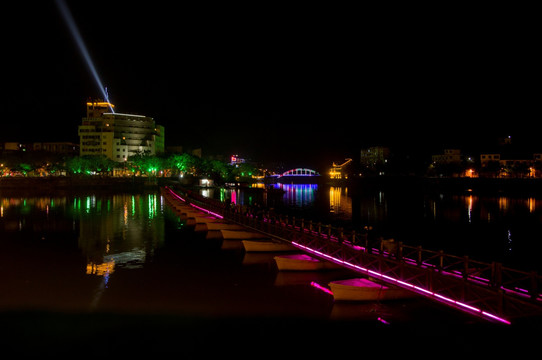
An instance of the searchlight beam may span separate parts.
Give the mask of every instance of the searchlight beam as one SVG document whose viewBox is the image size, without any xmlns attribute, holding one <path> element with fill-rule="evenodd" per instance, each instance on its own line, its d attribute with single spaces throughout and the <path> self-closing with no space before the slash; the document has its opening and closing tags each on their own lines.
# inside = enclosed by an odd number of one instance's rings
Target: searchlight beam
<svg viewBox="0 0 542 360">
<path fill-rule="evenodd" d="M 65 21 L 77 45 L 81 55 L 86 63 L 94 79 L 106 102 L 110 103 L 108 94 L 106 89 L 103 85 L 85 44 L 72 15 L 69 9 L 64 0 L 55 0 L 56 4 L 59 9 L 61 14 Z M 114 113 L 114 109 L 110 106 L 109 106 L 112 113 Z"/>
</svg>

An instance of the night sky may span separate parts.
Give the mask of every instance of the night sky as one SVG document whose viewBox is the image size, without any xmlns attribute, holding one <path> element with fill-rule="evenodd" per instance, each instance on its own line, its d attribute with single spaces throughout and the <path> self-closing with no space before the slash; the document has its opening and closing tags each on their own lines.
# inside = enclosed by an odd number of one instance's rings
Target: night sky
<svg viewBox="0 0 542 360">
<path fill-rule="evenodd" d="M 445 146 L 469 146 L 488 143 L 496 136 L 510 135 L 535 139 L 537 124 L 540 120 L 540 69 L 539 40 L 533 9 L 492 8 L 396 8 L 389 4 L 378 9 L 308 4 L 249 3 L 220 5 L 205 2 L 198 5 L 167 1 L 140 2 L 124 1 L 67 1 L 98 72 L 118 112 L 148 115 L 166 127 L 166 146 L 181 145 L 188 149 L 202 146 L 204 155 L 236 153 L 257 160 L 294 162 L 300 166 L 311 165 L 318 161 L 356 156 L 361 148 L 376 145 L 388 145 L 398 152 L 408 153 L 440 151 Z M 41 1 L 20 1 L 2 7 L 2 127 L 0 141 L 78 141 L 77 127 L 85 113 L 86 98 L 102 96 L 53 0 Z"/>
</svg>

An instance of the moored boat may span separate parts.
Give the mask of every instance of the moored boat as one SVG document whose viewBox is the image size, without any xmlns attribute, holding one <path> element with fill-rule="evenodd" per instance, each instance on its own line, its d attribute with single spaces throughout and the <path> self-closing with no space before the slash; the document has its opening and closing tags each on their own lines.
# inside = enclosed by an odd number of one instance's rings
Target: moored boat
<svg viewBox="0 0 542 360">
<path fill-rule="evenodd" d="M 236 239 L 240 240 L 247 239 L 259 239 L 266 238 L 266 236 L 258 232 L 247 230 L 237 230 L 221 229 L 222 234 L 224 239 Z"/>
<path fill-rule="evenodd" d="M 282 242 L 265 239 L 260 240 L 242 240 L 245 251 L 250 252 L 278 252 L 293 251 L 298 250 L 293 246 L 285 242 Z"/>
<path fill-rule="evenodd" d="M 397 287 L 389 286 L 374 282 L 364 278 L 356 278 L 350 279 L 333 281 L 328 284 L 333 294 L 335 300 L 342 301 L 366 301 L 389 300 L 408 298 L 415 296 L 413 292 Z"/>
<path fill-rule="evenodd" d="M 341 267 L 339 265 L 318 259 L 305 254 L 294 254 L 290 255 L 283 255 L 275 256 L 274 259 L 279 270 L 284 271 L 314 271 L 336 269 Z"/>
</svg>

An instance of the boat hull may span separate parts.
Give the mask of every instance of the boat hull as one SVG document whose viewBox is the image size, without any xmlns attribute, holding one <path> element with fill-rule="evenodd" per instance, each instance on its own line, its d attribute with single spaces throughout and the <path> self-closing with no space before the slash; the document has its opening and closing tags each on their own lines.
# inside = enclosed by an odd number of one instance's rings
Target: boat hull
<svg viewBox="0 0 542 360">
<path fill-rule="evenodd" d="M 275 256 L 274 259 L 279 270 L 284 271 L 315 271 L 335 269 L 340 268 L 338 265 L 317 259 L 304 254 L 297 254 L 293 255 L 285 255 Z"/>
<path fill-rule="evenodd" d="M 224 239 L 236 239 L 240 240 L 247 239 L 263 239 L 266 237 L 262 234 L 257 232 L 246 230 L 235 230 L 224 229 L 220 230 Z"/>
<path fill-rule="evenodd" d="M 245 251 L 250 252 L 280 252 L 293 251 L 298 250 L 293 246 L 284 242 L 269 241 L 263 240 L 242 240 Z"/>
<path fill-rule="evenodd" d="M 363 278 L 357 278 L 355 279 L 333 281 L 328 284 L 333 294 L 335 300 L 340 301 L 370 301 L 393 300 L 410 298 L 416 295 L 409 291 L 399 288 L 386 286 Z"/>
</svg>

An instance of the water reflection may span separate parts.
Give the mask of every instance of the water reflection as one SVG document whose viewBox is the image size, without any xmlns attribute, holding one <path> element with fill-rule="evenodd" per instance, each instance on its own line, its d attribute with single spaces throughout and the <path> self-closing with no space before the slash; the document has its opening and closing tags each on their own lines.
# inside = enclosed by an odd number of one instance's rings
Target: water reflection
<svg viewBox="0 0 542 360">
<path fill-rule="evenodd" d="M 86 274 L 105 276 L 112 273 L 118 267 L 137 267 L 142 265 L 149 254 L 164 241 L 164 220 L 156 215 L 164 209 L 160 196 L 154 193 L 133 195 L 124 194 L 101 196 L 94 194 L 69 197 L 31 197 L 27 198 L 11 197 L 0 197 L 0 231 L 6 231 L 13 236 L 19 235 L 40 239 L 48 239 L 49 237 L 76 236 L 78 245 L 87 259 Z"/>
<path fill-rule="evenodd" d="M 536 199 L 532 197 L 531 197 L 527 199 L 527 204 L 530 213 L 534 213 L 536 209 Z"/>
<path fill-rule="evenodd" d="M 342 187 L 330 186 L 329 193 L 329 212 L 336 214 L 343 214 L 347 216 L 352 216 L 352 198 L 348 194 L 348 187 Z"/>
<path fill-rule="evenodd" d="M 314 204 L 316 191 L 318 188 L 318 184 L 276 184 L 276 188 L 278 188 L 284 191 L 283 200 L 286 205 L 296 208 L 304 208 L 312 206 Z"/>
<path fill-rule="evenodd" d="M 397 210 L 390 214 L 390 209 L 398 209 L 405 212 L 405 216 L 410 217 L 414 214 L 426 219 L 436 222 L 442 221 L 464 223 L 490 223 L 499 221 L 508 216 L 515 216 L 519 214 L 531 214 L 542 220 L 541 206 L 539 204 L 542 200 L 534 197 L 524 198 L 518 198 L 507 196 L 480 196 L 472 193 L 462 194 L 444 194 L 430 195 L 422 193 L 398 194 L 391 194 L 386 191 L 374 191 L 368 192 L 352 191 L 348 187 L 326 186 L 311 184 L 276 184 L 266 190 L 260 188 L 256 189 L 205 189 L 200 191 L 202 195 L 225 201 L 230 201 L 237 204 L 250 206 L 257 203 L 270 207 L 277 205 L 277 196 L 270 197 L 270 194 L 281 194 L 279 198 L 282 207 L 315 210 L 337 216 L 342 219 L 359 216 L 362 224 L 385 224 L 391 216 L 397 216 Z M 423 208 L 419 208 L 419 204 L 423 204 Z"/>
<path fill-rule="evenodd" d="M 371 226 L 374 237 L 394 238 L 408 245 L 415 246 L 421 245 L 433 250 L 444 250 L 459 256 L 468 255 L 482 261 L 502 261 L 527 268 L 540 267 L 539 262 L 532 259 L 542 244 L 534 240 L 542 230 L 542 206 L 538 205 L 541 200 L 535 197 L 524 198 L 497 194 L 493 196 L 483 195 L 471 192 L 463 193 L 429 193 L 422 190 L 405 191 L 401 192 L 392 190 L 366 189 L 362 187 L 343 187 L 302 184 L 278 184 L 266 190 L 258 189 L 213 190 L 221 192 L 220 199 L 230 199 L 238 204 L 251 205 L 257 203 L 282 211 L 298 211 L 293 215 L 329 223 L 333 223 L 346 229 L 361 230 L 366 226 Z M 512 237 L 515 243 L 512 248 Z"/>
<path fill-rule="evenodd" d="M 279 195 L 281 205 L 302 209 L 313 207 L 317 196 L 318 184 L 275 184 L 270 187 L 255 186 L 248 188 L 202 188 L 199 192 L 201 196 L 220 200 L 224 202 L 231 202 L 237 205 L 246 206 L 253 206 L 259 204 L 264 206 L 273 207 L 275 204 L 268 199 L 269 194 L 273 194 L 273 202 Z"/>
<path fill-rule="evenodd" d="M 118 267 L 133 268 L 141 267 L 145 262 L 147 255 L 152 255 L 154 250 L 164 242 L 164 225 L 163 218 L 156 216 L 162 209 L 161 197 L 156 194 L 132 195 L 125 194 L 123 195 L 114 195 L 106 199 L 98 198 L 94 195 L 74 199 L 74 217 L 79 223 L 79 233 L 78 244 L 87 258 L 87 273 L 104 276 L 109 275 Z"/>
</svg>

